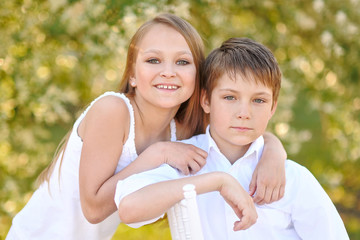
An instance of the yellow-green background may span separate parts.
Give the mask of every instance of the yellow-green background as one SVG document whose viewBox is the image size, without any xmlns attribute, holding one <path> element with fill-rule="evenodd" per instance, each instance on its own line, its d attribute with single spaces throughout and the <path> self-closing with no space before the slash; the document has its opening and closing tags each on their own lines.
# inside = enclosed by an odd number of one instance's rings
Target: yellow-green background
<svg viewBox="0 0 360 240">
<path fill-rule="evenodd" d="M 308 167 L 326 190 L 338 209 L 352 239 L 360 239 L 360 80 L 360 0 L 354 0 L 209 0 L 149 0 L 145 1 L 111 0 L 2 0 L 0 10 L 0 239 L 5 237 L 10 226 L 12 217 L 23 207 L 32 194 L 36 177 L 49 162 L 56 147 L 62 137 L 71 127 L 74 120 L 90 101 L 105 91 L 116 90 L 123 69 L 128 41 L 139 25 L 159 12 L 172 12 L 188 20 L 199 31 L 205 42 L 207 53 L 229 37 L 250 37 L 268 46 L 276 56 L 283 72 L 284 77 L 278 110 L 269 127 L 283 142 L 290 158 Z M 169 231 L 165 221 L 136 230 L 121 225 L 113 239 L 169 239 Z"/>
</svg>

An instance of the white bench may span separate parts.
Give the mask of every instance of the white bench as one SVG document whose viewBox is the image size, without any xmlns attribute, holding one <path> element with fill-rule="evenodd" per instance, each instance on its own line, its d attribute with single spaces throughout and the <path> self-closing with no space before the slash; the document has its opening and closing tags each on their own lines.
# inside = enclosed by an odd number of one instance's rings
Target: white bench
<svg viewBox="0 0 360 240">
<path fill-rule="evenodd" d="M 184 199 L 179 202 L 169 209 L 167 213 L 170 227 L 171 235 L 173 240 L 204 240 L 203 236 L 196 198 L 196 193 L 194 184 L 188 184 L 183 187 L 184 193 Z"/>
</svg>

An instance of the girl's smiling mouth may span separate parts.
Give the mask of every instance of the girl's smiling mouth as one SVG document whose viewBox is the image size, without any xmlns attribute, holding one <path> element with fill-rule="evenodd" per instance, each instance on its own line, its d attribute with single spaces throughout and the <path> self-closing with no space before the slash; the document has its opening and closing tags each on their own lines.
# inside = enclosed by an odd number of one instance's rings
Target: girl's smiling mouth
<svg viewBox="0 0 360 240">
<path fill-rule="evenodd" d="M 170 85 L 160 84 L 159 85 L 155 85 L 156 88 L 161 89 L 175 90 L 179 88 L 179 86 L 174 85 Z"/>
</svg>

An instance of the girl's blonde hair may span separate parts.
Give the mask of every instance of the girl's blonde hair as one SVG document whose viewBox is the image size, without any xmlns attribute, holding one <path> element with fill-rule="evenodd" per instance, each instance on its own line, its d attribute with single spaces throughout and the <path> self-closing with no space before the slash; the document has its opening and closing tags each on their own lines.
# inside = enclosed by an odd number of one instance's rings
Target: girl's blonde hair
<svg viewBox="0 0 360 240">
<path fill-rule="evenodd" d="M 159 24 L 164 24 L 178 31 L 185 39 L 193 56 L 195 67 L 196 65 L 196 75 L 194 92 L 190 98 L 181 105 L 175 117 L 178 123 L 185 127 L 181 129 L 184 130 L 180 138 L 183 139 L 188 138 L 194 135 L 202 133 L 205 131 L 206 124 L 203 112 L 200 105 L 200 70 L 204 61 L 204 47 L 202 39 L 194 27 L 189 23 L 183 19 L 172 14 L 166 13 L 158 15 L 158 16 L 144 23 L 135 33 L 130 42 L 128 50 L 126 64 L 119 88 L 119 92 L 126 93 L 127 96 L 135 96 L 135 90 L 129 83 L 129 79 L 134 75 L 134 71 L 138 50 L 138 45 L 146 33 L 150 30 L 152 26 Z M 58 159 L 61 155 L 59 171 L 60 172 L 61 165 L 67 144 L 71 132 L 70 130 L 60 143 L 52 161 L 43 171 L 38 178 L 38 183 L 40 184 L 45 181 L 49 181 L 51 175 Z"/>
<path fill-rule="evenodd" d="M 128 97 L 135 95 L 135 90 L 129 83 L 129 79 L 134 76 L 134 71 L 138 50 L 138 45 L 146 33 L 155 25 L 160 24 L 164 24 L 172 28 L 181 34 L 185 39 L 193 56 L 194 61 L 196 68 L 196 72 L 195 87 L 193 95 L 186 101 L 182 103 L 175 117 L 176 121 L 184 126 L 185 126 L 181 139 L 188 138 L 196 134 L 203 133 L 206 127 L 203 116 L 203 112 L 200 103 L 200 70 L 204 61 L 204 48 L 203 41 L 196 29 L 189 23 L 183 19 L 172 14 L 166 13 L 157 16 L 153 19 L 146 22 L 139 28 L 132 38 L 129 46 L 125 70 L 123 74 L 119 89 L 120 89 L 120 92 L 127 93 Z"/>
<path fill-rule="evenodd" d="M 41 172 L 37 179 L 37 185 L 39 185 L 45 181 L 49 182 L 50 178 L 51 175 L 53 171 L 57 161 L 60 157 L 61 156 L 59 171 L 59 177 L 60 175 L 60 171 L 62 162 L 66 148 L 71 132 L 71 129 L 62 139 L 59 144 L 56 150 L 52 160 L 50 164 Z"/>
</svg>

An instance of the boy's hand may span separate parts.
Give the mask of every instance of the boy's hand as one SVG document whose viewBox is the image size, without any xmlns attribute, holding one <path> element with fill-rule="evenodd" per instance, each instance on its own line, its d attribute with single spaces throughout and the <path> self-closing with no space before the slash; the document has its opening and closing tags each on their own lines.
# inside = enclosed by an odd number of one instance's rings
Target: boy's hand
<svg viewBox="0 0 360 240">
<path fill-rule="evenodd" d="M 260 160 L 253 174 L 251 182 L 249 188 L 249 194 L 252 196 L 255 203 L 261 205 L 266 203 L 270 203 L 276 201 L 280 199 L 284 196 L 285 184 L 285 168 L 284 164 L 272 164 L 271 165 L 272 161 L 263 161 L 262 163 Z"/>
<path fill-rule="evenodd" d="M 227 203 L 231 206 L 235 213 L 239 218 L 241 220 L 234 222 L 234 231 L 243 230 L 247 229 L 255 223 L 257 219 L 257 214 L 255 206 L 253 200 L 250 195 L 246 192 L 236 179 L 229 175 L 225 179 L 225 180 L 221 187 L 219 191 Z"/>
<path fill-rule="evenodd" d="M 205 165 L 207 156 L 207 152 L 193 145 L 179 142 L 165 142 L 163 146 L 164 146 L 163 151 L 164 162 L 177 169 L 186 175 L 193 174 L 197 172 Z"/>
</svg>

